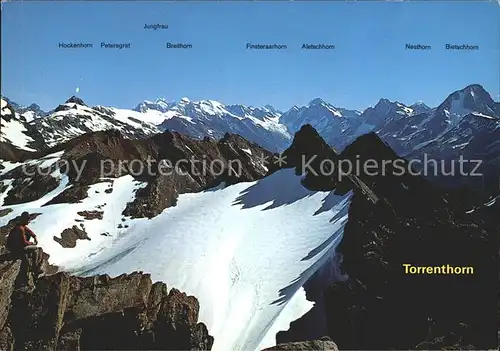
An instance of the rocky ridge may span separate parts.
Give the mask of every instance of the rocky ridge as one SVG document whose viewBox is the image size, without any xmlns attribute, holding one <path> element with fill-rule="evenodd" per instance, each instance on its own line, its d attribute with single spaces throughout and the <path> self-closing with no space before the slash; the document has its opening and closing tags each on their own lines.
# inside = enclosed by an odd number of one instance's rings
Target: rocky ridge
<svg viewBox="0 0 500 351">
<path fill-rule="evenodd" d="M 210 350 L 213 344 L 213 340 L 204 324 L 198 322 L 199 305 L 197 299 L 173 288 L 169 291 L 164 283 L 160 282 L 153 283 L 149 275 L 141 272 L 135 272 L 112 278 L 107 275 L 87 277 L 77 277 L 64 272 L 58 272 L 48 264 L 48 256 L 39 248 L 26 263 L 7 251 L 0 243 L 0 349 L 5 350 L 23 349 L 28 350 L 85 350 L 108 349 Z M 41 268 L 47 273 L 42 276 L 37 276 L 35 268 Z M 3 227 L 2 233 L 9 228 Z"/>
<path fill-rule="evenodd" d="M 396 174 L 396 169 L 388 167 L 384 175 L 358 174 L 359 183 L 349 178 L 339 181 L 335 175 L 328 179 L 305 174 L 303 184 L 313 189 L 333 189 L 337 192 L 353 191 L 348 220 L 342 240 L 336 250 L 342 271 L 348 278 L 336 281 L 317 282 L 321 277 L 313 277 L 306 285 L 306 293 L 318 302 L 314 309 L 321 308 L 325 321 L 323 335 L 329 335 L 341 349 L 426 349 L 459 348 L 488 349 L 497 347 L 497 267 L 499 222 L 497 218 L 499 204 L 493 200 L 487 205 L 479 206 L 461 194 L 445 190 L 420 177 L 408 173 Z M 340 153 L 327 150 L 326 144 L 312 128 L 305 126 L 297 133 L 291 148 L 285 152 L 298 159 L 301 155 L 320 154 L 323 158 L 359 160 L 403 160 L 374 133 L 362 136 Z M 444 264 L 474 267 L 475 275 L 405 275 L 403 264 L 418 266 L 440 266 Z M 303 332 L 312 321 L 307 315 L 293 323 L 290 331 L 278 333 L 277 343 L 302 341 L 306 337 Z M 366 185 L 380 200 L 374 203 L 363 189 Z"/>
<path fill-rule="evenodd" d="M 58 203 L 76 203 L 86 197 L 89 185 L 105 181 L 113 183 L 111 179 L 129 174 L 139 181 L 147 185 L 138 191 L 134 200 L 123 210 L 123 215 L 133 217 L 153 217 L 168 207 L 175 205 L 178 194 L 200 191 L 217 185 L 223 182 L 227 184 L 258 179 L 264 176 L 268 170 L 261 161 L 261 156 L 272 157 L 271 153 L 237 135 L 227 134 L 218 141 L 208 138 L 202 140 L 192 139 L 175 132 L 167 131 L 145 140 L 132 140 L 125 137 L 118 130 L 107 130 L 83 135 L 44 151 L 28 152 L 13 155 L 10 159 L 20 165 L 0 174 L 0 182 L 10 186 L 4 200 L 4 205 L 13 205 L 38 199 L 56 188 L 61 182 L 56 171 L 67 176 L 70 187 L 42 206 Z M 161 166 L 171 164 L 170 169 Z"/>
</svg>

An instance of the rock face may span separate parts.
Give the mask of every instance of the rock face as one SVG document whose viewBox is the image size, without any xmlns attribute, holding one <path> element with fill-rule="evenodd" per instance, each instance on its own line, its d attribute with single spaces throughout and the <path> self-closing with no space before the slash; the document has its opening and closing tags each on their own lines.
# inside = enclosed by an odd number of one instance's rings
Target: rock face
<svg viewBox="0 0 500 351">
<path fill-rule="evenodd" d="M 327 333 L 341 349 L 441 349 L 445 348 L 478 349 L 496 349 L 498 342 L 497 328 L 498 238 L 500 231 L 498 200 L 474 208 L 469 198 L 460 193 L 448 192 L 420 177 L 408 173 L 408 165 L 372 132 L 359 138 L 336 157 L 341 160 L 361 160 L 391 161 L 383 173 L 358 173 L 357 178 L 361 183 L 342 181 L 336 184 L 336 191 L 342 187 L 353 190 L 348 220 L 342 240 L 336 250 L 342 258 L 341 268 L 348 276 L 347 281 L 340 281 L 323 291 L 324 312 L 327 323 Z M 408 274 L 404 264 L 421 267 L 447 266 L 472 267 L 475 274 Z M 295 341 L 294 330 L 280 335 L 281 340 Z M 398 158 L 403 166 L 401 175 L 393 166 Z M 377 202 L 372 201 L 365 191 L 365 186 L 378 198 Z M 324 187 L 324 183 L 313 180 L 313 185 Z M 308 296 L 318 295 L 319 291 L 307 291 Z M 324 153 L 321 147 L 317 153 Z M 301 329 L 295 324 L 295 330 Z"/>
<path fill-rule="evenodd" d="M 71 228 L 66 229 L 60 234 L 61 238 L 54 236 L 54 240 L 59 243 L 62 247 L 69 248 L 73 248 L 77 245 L 77 240 L 91 240 L 87 234 L 84 230 L 79 228 L 76 225 Z"/>
<path fill-rule="evenodd" d="M 30 268 L 23 271 L 21 261 L 7 253 L 0 256 L 0 349 L 5 350 L 21 349 L 30 350 L 81 350 L 114 349 L 210 350 L 213 344 L 213 340 L 204 324 L 198 322 L 199 305 L 197 299 L 173 288 L 167 293 L 167 286 L 162 282 L 153 283 L 149 275 L 138 272 L 113 278 L 106 275 L 83 278 L 77 277 L 61 272 L 36 278 Z M 30 259 L 29 266 L 46 266 L 47 256 L 40 249 L 34 257 Z"/>
<path fill-rule="evenodd" d="M 262 156 L 271 157 L 271 153 L 237 135 L 227 134 L 219 141 L 208 138 L 201 140 L 192 139 L 175 132 L 167 132 L 150 138 L 158 151 L 150 167 L 157 174 L 142 174 L 136 178 L 149 182 L 144 188 L 138 190 L 134 201 L 129 203 L 122 215 L 134 217 L 154 217 L 164 209 L 176 204 L 178 194 L 189 192 L 195 192 L 216 186 L 221 183 L 232 184 L 243 181 L 251 181 L 261 178 L 266 174 L 267 170 L 258 159 Z M 168 163 L 159 164 L 163 161 L 168 161 Z"/>
<path fill-rule="evenodd" d="M 12 190 L 9 191 L 4 201 L 4 205 L 13 205 L 36 200 L 45 194 L 57 188 L 58 182 L 54 177 L 48 176 L 44 176 L 32 170 L 29 170 L 30 167 L 26 167 L 27 172 L 33 172 L 33 176 L 29 178 L 22 177 L 16 178 L 12 184 Z"/>
<path fill-rule="evenodd" d="M 77 212 L 77 214 L 83 217 L 88 220 L 97 219 L 102 219 L 103 217 L 103 211 L 86 211 L 88 210 L 84 211 Z"/>
<path fill-rule="evenodd" d="M 341 348 L 353 349 L 368 348 L 382 349 L 391 348 L 401 349 L 414 348 L 437 339 L 445 346 L 459 345 L 464 348 L 470 345 L 480 349 L 496 348 L 497 342 L 495 305 L 496 301 L 498 236 L 500 225 L 497 219 L 484 209 L 478 209 L 473 213 L 467 214 L 465 210 L 468 199 L 449 193 L 417 176 L 408 175 L 395 176 L 390 169 L 384 176 L 363 176 L 364 181 L 384 199 L 377 206 L 367 201 L 357 192 L 352 200 L 343 239 L 337 249 L 343 256 L 342 266 L 350 278 L 347 282 L 335 285 L 330 291 L 328 313 L 332 316 L 330 326 L 331 335 Z M 442 275 L 424 274 L 412 275 L 405 272 L 404 264 L 423 267 L 448 265 L 473 268 L 475 273 L 470 275 Z M 367 137 L 352 145 L 345 153 L 362 154 L 361 158 L 368 158 L 371 150 L 379 149 L 376 154 L 390 160 L 398 158 L 380 141 Z M 401 330 L 395 335 L 389 330 Z M 347 320 L 352 325 L 346 330 Z M 422 305 L 416 301 L 426 301 Z"/>
<path fill-rule="evenodd" d="M 328 337 L 324 337 L 318 340 L 294 342 L 278 344 L 276 346 L 264 349 L 263 351 L 298 350 L 308 350 L 315 351 L 320 350 L 337 351 L 339 350 L 336 344 Z"/>
<path fill-rule="evenodd" d="M 59 179 L 51 175 L 52 171 L 57 171 L 68 176 L 69 187 L 42 206 L 59 203 L 74 203 L 86 198 L 89 185 L 103 181 L 103 178 L 114 178 L 129 174 L 139 181 L 147 184 L 136 193 L 136 197 L 124 210 L 123 215 L 135 218 L 156 216 L 166 208 L 175 205 L 178 194 L 201 191 L 224 182 L 228 184 L 259 179 L 266 175 L 267 169 L 261 160 L 262 157 L 272 158 L 272 153 L 236 135 L 227 134 L 219 141 L 208 138 L 201 140 L 189 138 L 177 133 L 167 131 L 146 140 L 136 140 L 126 139 L 118 130 L 108 130 L 83 135 L 45 151 L 34 153 L 30 157 L 39 159 L 48 155 L 62 152 L 60 159 L 55 161 L 50 167 L 41 168 L 35 164 L 17 167 L 0 175 L 0 188 L 3 180 L 10 181 L 11 188 L 5 198 L 4 205 L 13 205 L 40 198 L 57 187 L 60 183 Z M 26 161 L 20 156 L 14 161 L 21 162 Z M 86 217 L 91 216 L 100 217 L 96 214 L 85 213 Z"/>
</svg>

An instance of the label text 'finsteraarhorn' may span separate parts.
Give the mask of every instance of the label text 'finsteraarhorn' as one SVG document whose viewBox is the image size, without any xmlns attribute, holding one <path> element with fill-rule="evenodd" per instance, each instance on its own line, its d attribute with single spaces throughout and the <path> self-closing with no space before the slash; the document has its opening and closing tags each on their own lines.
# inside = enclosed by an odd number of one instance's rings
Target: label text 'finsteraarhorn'
<svg viewBox="0 0 500 351">
<path fill-rule="evenodd" d="M 287 49 L 287 45 L 281 44 L 255 44 L 247 43 L 246 46 L 247 49 L 267 50 L 283 50 Z"/>
</svg>

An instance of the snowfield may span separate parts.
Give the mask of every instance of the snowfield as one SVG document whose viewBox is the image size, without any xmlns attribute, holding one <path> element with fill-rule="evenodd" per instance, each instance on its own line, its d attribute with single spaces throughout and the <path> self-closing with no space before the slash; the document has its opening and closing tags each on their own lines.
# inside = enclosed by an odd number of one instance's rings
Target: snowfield
<svg viewBox="0 0 500 351">
<path fill-rule="evenodd" d="M 329 192 L 316 192 L 305 189 L 292 169 L 280 171 L 259 181 L 238 184 L 226 187 L 221 186 L 204 192 L 180 195 L 177 206 L 168 208 L 153 219 L 125 219 L 121 214 L 126 204 L 134 198 L 134 192 L 145 184 L 135 181 L 130 175 L 115 179 L 113 185 L 106 180 L 90 187 L 87 198 L 77 204 L 59 204 L 40 207 L 67 187 L 67 179 L 61 175 L 61 185 L 49 194 L 33 202 L 11 207 L 14 211 L 1 218 L 2 225 L 25 210 L 42 214 L 29 225 L 38 234 L 40 246 L 51 255 L 50 262 L 79 275 L 108 274 L 112 276 L 139 271 L 150 273 L 154 281 L 165 281 L 169 289 L 173 287 L 197 297 L 200 303 L 200 321 L 206 323 L 210 333 L 215 339 L 213 350 L 254 350 L 275 345 L 275 332 L 288 329 L 290 322 L 300 317 L 313 306 L 306 300 L 302 285 L 327 258 L 342 236 L 351 194 L 339 196 Z M 75 248 L 63 248 L 52 239 L 65 229 L 83 223 L 91 240 L 79 240 Z M 98 209 L 104 211 L 104 219 L 84 220 L 75 212 Z M 103 192 L 109 187 L 113 188 L 112 194 Z M 118 223 L 128 227 L 118 228 Z"/>
<path fill-rule="evenodd" d="M 35 151 L 35 150 L 27 146 L 29 143 L 35 141 L 31 137 L 25 134 L 27 131 L 26 127 L 19 121 L 13 118 L 8 121 L 2 119 L 0 122 L 1 125 L 0 130 L 0 141 L 9 143 L 17 147 L 17 148 L 29 151 Z M 8 108 L 2 108 L 2 115 L 13 115 Z M 1 100 L 3 105 L 4 101 L 5 100 Z"/>
</svg>

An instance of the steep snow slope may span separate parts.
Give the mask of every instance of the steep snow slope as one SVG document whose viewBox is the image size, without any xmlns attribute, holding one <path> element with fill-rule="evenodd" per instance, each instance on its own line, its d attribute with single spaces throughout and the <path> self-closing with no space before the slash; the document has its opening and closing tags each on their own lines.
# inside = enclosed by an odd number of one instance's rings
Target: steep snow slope
<svg viewBox="0 0 500 351">
<path fill-rule="evenodd" d="M 34 143 L 34 139 L 27 135 L 27 130 L 25 125 L 23 121 L 19 119 L 19 117 L 12 108 L 8 105 L 7 101 L 2 98 L 1 101 L 0 134 L 0 142 L 6 142 L 13 145 L 18 148 L 29 151 L 35 151 L 27 145 L 33 141 Z"/>
<path fill-rule="evenodd" d="M 1 218 L 2 224 L 25 210 L 42 214 L 32 222 L 31 227 L 38 235 L 40 244 L 50 255 L 53 263 L 82 275 L 106 273 L 114 276 L 137 270 L 151 273 L 154 280 L 160 280 L 196 296 L 200 302 L 200 320 L 206 323 L 215 340 L 214 350 L 252 350 L 274 344 L 274 335 L 278 329 L 286 329 L 291 321 L 298 318 L 311 307 L 300 288 L 327 256 L 326 253 L 340 240 L 346 221 L 350 195 L 338 196 L 328 192 L 315 192 L 305 189 L 292 169 L 280 171 L 259 181 L 218 188 L 198 193 L 180 195 L 177 206 L 168 209 L 153 219 L 131 219 L 120 216 L 125 204 L 133 199 L 134 193 L 142 184 L 127 176 L 116 179 L 112 185 L 106 181 L 92 185 L 88 191 L 89 196 L 80 203 L 41 206 L 66 188 L 66 180 L 62 176 L 60 186 L 42 199 L 26 204 L 10 206 L 14 211 Z M 64 229 L 80 223 L 84 225 L 91 240 L 79 240 L 75 248 L 63 248 L 52 238 Z M 97 205 L 105 212 L 102 220 L 82 220 L 77 211 L 96 209 Z M 109 194 L 104 191 L 111 186 L 114 191 Z M 125 224 L 128 228 L 117 228 L 117 224 Z"/>
<path fill-rule="evenodd" d="M 12 120 L 8 121 L 1 120 L 1 126 L 0 141 L 6 142 L 11 144 L 21 149 L 29 151 L 36 151 L 26 145 L 35 140 L 29 136 L 25 133 L 27 130 L 23 123 L 15 119 L 11 119 Z"/>
</svg>

